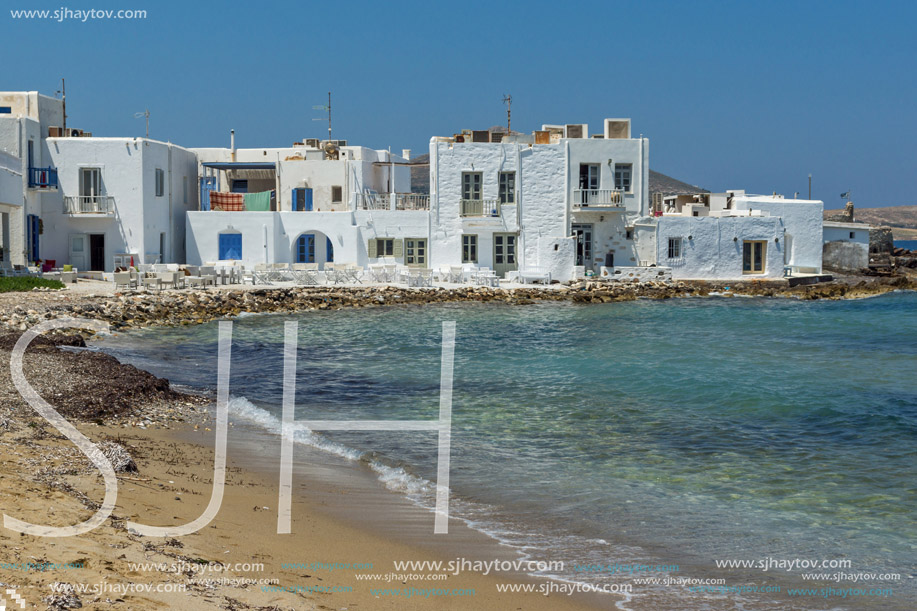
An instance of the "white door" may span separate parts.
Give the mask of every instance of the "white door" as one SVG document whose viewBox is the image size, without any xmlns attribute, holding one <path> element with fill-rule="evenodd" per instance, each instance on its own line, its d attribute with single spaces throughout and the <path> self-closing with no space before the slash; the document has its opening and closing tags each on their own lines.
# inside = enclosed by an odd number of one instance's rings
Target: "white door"
<svg viewBox="0 0 917 611">
<path fill-rule="evenodd" d="M 79 270 L 84 270 L 88 269 L 88 236 L 85 234 L 70 235 L 69 261 L 71 265 Z"/>
</svg>

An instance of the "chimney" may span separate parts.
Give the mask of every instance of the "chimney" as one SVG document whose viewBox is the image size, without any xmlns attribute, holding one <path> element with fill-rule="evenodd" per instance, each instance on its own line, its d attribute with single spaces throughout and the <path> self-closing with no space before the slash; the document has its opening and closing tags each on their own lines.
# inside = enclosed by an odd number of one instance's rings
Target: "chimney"
<svg viewBox="0 0 917 611">
<path fill-rule="evenodd" d="M 411 150 L 412 149 L 403 149 L 402 152 L 402 157 L 406 159 L 406 160 L 410 160 Z"/>
<path fill-rule="evenodd" d="M 231 155 L 231 161 L 235 161 L 236 157 L 235 134 L 234 129 L 231 129 L 230 143 Z"/>
</svg>

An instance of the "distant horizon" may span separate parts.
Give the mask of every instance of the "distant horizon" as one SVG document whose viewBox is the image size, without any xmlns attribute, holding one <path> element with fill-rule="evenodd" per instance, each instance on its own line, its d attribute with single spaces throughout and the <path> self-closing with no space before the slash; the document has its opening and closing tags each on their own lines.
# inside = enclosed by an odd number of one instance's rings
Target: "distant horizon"
<svg viewBox="0 0 917 611">
<path fill-rule="evenodd" d="M 232 127 L 239 147 L 286 146 L 307 137 L 328 137 L 323 106 L 332 90 L 332 137 L 374 148 L 426 152 L 430 137 L 506 124 L 505 94 L 512 95 L 512 127 L 528 133 L 544 124 L 587 123 L 595 134 L 605 117 L 630 117 L 633 135 L 650 138 L 650 167 L 676 179 L 716 191 L 736 187 L 750 192 L 808 196 L 808 175 L 812 175 L 812 197 L 831 209 L 844 207 L 840 194 L 850 191 L 860 207 L 914 205 L 910 178 L 917 169 L 911 143 L 917 140 L 917 80 L 899 76 L 917 73 L 917 41 L 908 30 L 917 18 L 917 6 L 907 3 L 774 3 L 752 5 L 718 2 L 579 3 L 574 8 L 581 24 L 566 31 L 552 29 L 558 6 L 545 2 L 441 4 L 418 3 L 279 4 L 266 6 L 224 2 L 217 11 L 209 5 L 166 1 L 144 8 L 142 19 L 67 19 L 24 16 L 19 10 L 63 8 L 59 4 L 33 1 L 0 14 L 8 46 L 28 50 L 28 60 L 8 63 L 0 89 L 37 91 L 52 96 L 66 77 L 68 123 L 103 137 L 130 137 L 144 134 L 144 120 L 134 115 L 150 110 L 150 137 L 196 148 L 227 146 Z M 94 9 L 123 8 L 111 0 L 97 0 Z"/>
</svg>

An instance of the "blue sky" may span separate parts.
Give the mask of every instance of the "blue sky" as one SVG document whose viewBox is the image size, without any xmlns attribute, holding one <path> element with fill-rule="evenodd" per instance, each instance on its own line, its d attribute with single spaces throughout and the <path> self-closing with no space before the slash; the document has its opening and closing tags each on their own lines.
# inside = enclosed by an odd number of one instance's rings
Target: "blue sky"
<svg viewBox="0 0 917 611">
<path fill-rule="evenodd" d="M 151 109 L 151 137 L 189 146 L 227 146 L 229 128 L 235 128 L 239 147 L 284 146 L 304 137 L 325 137 L 327 127 L 315 109 L 332 90 L 334 137 L 377 148 L 426 152 L 430 136 L 506 123 L 502 94 L 513 94 L 513 128 L 529 132 L 544 123 L 588 123 L 595 133 L 604 117 L 632 117 L 633 133 L 650 137 L 651 168 L 709 189 L 744 188 L 752 192 L 807 193 L 807 174 L 813 174 L 813 195 L 832 209 L 844 205 L 839 194 L 850 189 L 858 207 L 916 204 L 913 175 L 917 174 L 917 38 L 912 33 L 917 7 L 907 2 L 385 2 L 127 2 L 10 0 L 8 9 L 145 9 L 145 20 L 14 20 L 8 12 L 0 15 L 0 29 L 7 51 L 0 89 L 56 92 L 61 75 L 67 78 L 69 124 L 103 136 L 143 135 L 144 125 L 133 113 Z"/>
</svg>

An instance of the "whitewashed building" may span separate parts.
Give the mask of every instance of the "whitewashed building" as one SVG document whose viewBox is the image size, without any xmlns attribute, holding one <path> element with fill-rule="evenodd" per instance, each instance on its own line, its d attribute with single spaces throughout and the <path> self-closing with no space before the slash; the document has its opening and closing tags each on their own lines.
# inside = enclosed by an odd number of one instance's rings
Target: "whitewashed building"
<svg viewBox="0 0 917 611">
<path fill-rule="evenodd" d="M 657 266 L 670 268 L 674 279 L 702 279 L 735 280 L 759 278 L 779 278 L 793 274 L 820 274 L 822 270 L 822 250 L 821 239 L 823 203 L 817 200 L 786 199 L 778 195 L 748 195 L 743 191 L 730 191 L 725 193 L 675 196 L 666 199 L 663 210 L 647 226 L 639 238 L 654 241 Z"/>
<path fill-rule="evenodd" d="M 7 202 L 12 196 L 0 195 L 0 211 L 3 215 L 3 253 L 15 265 L 54 261 L 57 266 L 71 265 L 82 271 L 111 271 L 118 265 L 164 262 L 184 262 L 185 213 L 197 208 L 197 161 L 193 153 L 174 145 L 143 138 L 97 138 L 82 130 L 64 127 L 63 101 L 31 92 L 0 93 L 0 154 L 5 154 L 0 163 L 6 166 L 20 165 L 20 192 L 15 202 Z M 0 170 L 0 193 L 10 190 L 3 175 L 12 171 L 9 167 Z"/>
<path fill-rule="evenodd" d="M 857 272 L 869 267 L 869 234 L 870 226 L 862 223 L 835 221 L 823 221 L 823 263 L 826 268 L 842 272 Z"/>
<path fill-rule="evenodd" d="M 375 249 L 377 237 L 404 237 L 421 231 L 426 237 L 429 227 L 429 197 L 410 193 L 410 169 L 406 158 L 386 151 L 348 145 L 342 141 L 307 140 L 288 148 L 236 149 L 234 145 L 227 149 L 194 149 L 200 162 L 201 210 L 187 214 L 188 262 L 194 264 L 234 259 L 250 267 L 262 263 L 317 263 L 321 267 L 328 261 L 364 265 L 377 259 Z M 266 208 L 226 211 L 210 204 L 214 193 L 265 194 Z M 390 259 L 404 261 L 403 251 L 396 252 L 392 243 Z"/>
<path fill-rule="evenodd" d="M 472 132 L 431 139 L 430 149 L 432 266 L 473 264 L 494 269 L 501 278 L 531 271 L 550 273 L 553 279 L 564 281 L 606 265 L 635 265 L 638 257 L 634 239 L 634 222 L 646 213 L 648 202 L 648 139 L 630 137 L 630 119 L 607 119 L 602 133 L 589 137 L 588 124 L 546 125 L 532 135 Z"/>
</svg>

